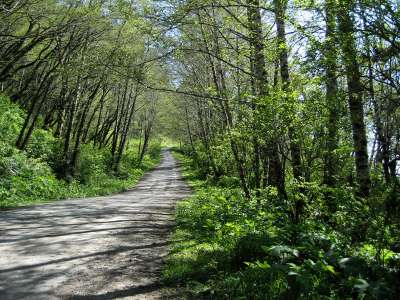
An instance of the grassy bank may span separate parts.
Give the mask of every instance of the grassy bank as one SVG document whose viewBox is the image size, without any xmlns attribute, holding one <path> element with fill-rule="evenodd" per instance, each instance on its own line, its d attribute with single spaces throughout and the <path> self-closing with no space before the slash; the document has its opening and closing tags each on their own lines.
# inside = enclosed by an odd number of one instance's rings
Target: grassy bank
<svg viewBox="0 0 400 300">
<path fill-rule="evenodd" d="M 134 186 L 144 174 L 148 170 L 158 164 L 159 160 L 159 156 L 155 157 L 146 156 L 143 162 L 139 166 L 135 162 L 135 158 L 126 157 L 126 163 L 131 163 L 133 167 L 127 168 L 126 174 L 122 177 L 118 177 L 110 175 L 103 166 L 96 165 L 96 174 L 90 175 L 90 180 L 84 183 L 74 179 L 70 184 L 63 180 L 58 179 L 47 165 L 43 162 L 30 159 L 25 160 L 24 156 L 20 154 L 10 156 L 3 158 L 2 163 L 5 159 L 14 161 L 23 157 L 19 162 L 17 174 L 0 179 L 0 209 L 8 209 L 35 204 L 70 198 L 79 198 L 112 194 L 123 191 Z"/>
<path fill-rule="evenodd" d="M 318 213 L 321 209 L 318 199 L 308 209 L 311 217 L 295 227 L 288 219 L 284 206 L 274 190 L 263 190 L 259 196 L 253 196 L 250 200 L 243 198 L 233 178 L 223 178 L 217 182 L 205 178 L 201 179 L 201 174 L 189 157 L 176 153 L 184 169 L 184 176 L 195 191 L 195 195 L 178 203 L 176 215 L 177 227 L 173 237 L 174 243 L 163 274 L 165 282 L 182 287 L 189 299 L 395 299 L 399 292 L 399 281 L 400 253 L 384 247 L 383 241 L 378 241 L 372 236 L 361 242 L 352 241 L 349 233 L 359 230 L 360 220 L 355 220 L 351 211 L 363 208 L 349 193 L 342 193 L 344 206 L 326 223 Z"/>
<path fill-rule="evenodd" d="M 81 146 L 76 175 L 67 182 L 56 175 L 61 161 L 60 154 L 61 142 L 52 133 L 39 127 L 35 129 L 28 147 L 23 151 L 18 150 L 14 145 L 24 119 L 25 112 L 4 96 L 0 96 L 0 209 L 7 209 L 62 199 L 104 195 L 122 191 L 135 185 L 145 172 L 157 164 L 160 159 L 160 143 L 151 143 L 143 160 L 139 163 L 137 151 L 138 140 L 130 140 L 121 160 L 120 169 L 117 175 L 110 172 L 110 150 L 107 146 L 101 149 L 90 143 Z"/>
</svg>

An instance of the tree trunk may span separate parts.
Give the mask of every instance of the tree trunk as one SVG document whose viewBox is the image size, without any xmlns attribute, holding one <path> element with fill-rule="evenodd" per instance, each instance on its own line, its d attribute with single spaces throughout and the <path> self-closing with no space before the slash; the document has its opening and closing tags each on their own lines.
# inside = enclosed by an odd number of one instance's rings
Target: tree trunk
<svg viewBox="0 0 400 300">
<path fill-rule="evenodd" d="M 326 103 L 328 110 L 327 136 L 326 141 L 324 173 L 324 183 L 328 186 L 333 187 L 336 185 L 338 170 L 338 163 L 335 151 L 338 147 L 338 129 L 339 107 L 337 75 L 336 25 L 336 13 L 335 0 L 326 0 L 325 4 L 326 18 L 326 31 L 325 54 L 325 67 L 326 99 Z"/>
<path fill-rule="evenodd" d="M 138 92 L 138 88 L 136 85 L 135 89 L 132 103 L 129 111 L 129 115 L 128 115 L 124 125 L 118 150 L 117 155 L 115 159 L 115 172 L 119 172 L 119 167 L 123 151 L 125 147 L 126 142 L 129 131 L 130 125 L 132 121 L 134 114 L 136 105 L 136 101 L 138 96 L 139 90 Z M 131 92 L 129 98 L 131 98 Z"/>
<path fill-rule="evenodd" d="M 219 104 L 221 106 L 225 129 L 227 130 L 232 152 L 234 156 L 239 177 L 241 186 L 246 198 L 250 198 L 250 191 L 247 184 L 245 168 L 243 159 L 239 153 L 238 147 L 236 142 L 231 135 L 231 131 L 233 127 L 231 112 L 228 100 L 226 96 L 226 87 L 225 83 L 224 74 L 220 60 L 214 63 L 214 59 L 209 54 L 209 59 L 210 65 L 212 72 L 212 79 L 220 99 Z M 217 54 L 216 56 L 218 57 L 219 51 L 219 45 L 218 38 L 215 32 L 213 32 L 214 50 Z M 211 53 L 206 39 L 205 34 L 201 26 L 201 30 L 203 38 L 203 42 L 208 54 Z M 198 15 L 200 21 L 200 15 Z"/>
<path fill-rule="evenodd" d="M 287 0 L 274 0 L 275 19 L 277 28 L 278 49 L 279 55 L 280 71 L 280 75 L 282 83 L 282 90 L 285 94 L 285 102 L 293 101 L 290 95 L 291 90 L 290 83 L 291 83 L 290 79 L 288 59 L 288 51 L 286 39 L 285 20 L 287 5 Z M 293 124 L 289 124 L 288 131 L 290 146 L 291 159 L 294 179 L 295 178 L 298 182 L 303 181 L 303 177 L 301 155 L 301 150 L 298 136 Z M 293 219 L 294 223 L 298 223 L 303 210 L 304 204 L 302 199 L 296 199 L 293 214 Z M 292 117 L 295 115 L 295 111 L 289 111 Z M 302 192 L 301 188 L 298 192 Z"/>
<path fill-rule="evenodd" d="M 264 39 L 262 29 L 262 24 L 259 4 L 259 0 L 247 0 L 247 14 L 249 33 L 249 42 L 251 50 L 251 70 L 254 77 L 251 79 L 254 95 L 259 98 L 265 97 L 267 94 L 267 86 L 268 82 L 267 75 L 265 68 L 264 45 Z M 260 144 L 257 135 L 253 135 L 253 150 L 254 154 L 253 158 L 254 186 L 256 189 L 260 188 L 261 183 L 260 168 Z M 253 111 L 257 110 L 254 102 L 252 106 Z M 253 131 L 256 131 L 255 126 Z"/>
<path fill-rule="evenodd" d="M 368 161 L 367 142 L 366 129 L 364 121 L 363 102 L 362 94 L 363 92 L 359 65 L 357 61 L 357 50 L 354 35 L 354 25 L 350 13 L 354 4 L 352 0 L 340 0 L 338 8 L 338 18 L 339 30 L 341 34 L 340 39 L 341 47 L 343 55 L 348 88 L 348 98 L 353 141 L 355 154 L 356 175 L 359 188 L 359 195 L 367 197 L 370 192 L 370 178 Z"/>
</svg>

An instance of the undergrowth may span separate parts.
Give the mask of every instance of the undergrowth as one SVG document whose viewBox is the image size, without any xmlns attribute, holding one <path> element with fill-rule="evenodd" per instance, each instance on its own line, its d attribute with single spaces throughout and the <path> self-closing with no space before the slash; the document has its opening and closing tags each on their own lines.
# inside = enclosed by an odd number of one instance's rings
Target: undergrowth
<svg viewBox="0 0 400 300">
<path fill-rule="evenodd" d="M 110 152 L 108 148 L 98 149 L 91 144 L 83 145 L 80 152 L 77 174 L 70 183 L 56 177 L 56 171 L 58 162 L 57 151 L 60 147 L 60 141 L 54 137 L 50 132 L 39 128 L 35 129 L 26 151 L 21 151 L 15 148 L 14 144 L 17 138 L 25 112 L 7 98 L 0 95 L 0 209 L 7 209 L 61 199 L 105 195 L 125 190 L 133 186 L 141 178 L 145 171 L 155 166 L 160 161 L 160 143 L 151 143 L 149 149 L 142 162 L 138 163 L 136 146 L 138 141 L 131 140 L 130 145 L 122 156 L 120 171 L 117 175 L 110 173 L 109 169 Z"/>
<path fill-rule="evenodd" d="M 399 228 L 385 226 L 383 217 L 374 210 L 373 205 L 367 206 L 354 197 L 352 192 L 346 187 L 335 190 L 338 207 L 337 211 L 328 219 L 324 213 L 327 209 L 322 200 L 324 191 L 318 186 L 307 186 L 307 197 L 314 200 L 308 202 L 305 217 L 299 225 L 293 225 L 290 221 L 287 212 L 288 203 L 283 203 L 274 189 L 263 190 L 259 195 L 248 200 L 226 179 L 215 182 L 209 178 L 202 179 L 198 169 L 191 159 L 179 153 L 174 153 L 183 166 L 185 179 L 195 188 L 195 195 L 178 203 L 176 215 L 177 228 L 173 237 L 174 243 L 163 274 L 164 282 L 182 287 L 189 299 L 396 299 L 400 292 L 400 249 L 397 249 Z M 355 218 L 355 210 L 360 217 Z"/>
</svg>

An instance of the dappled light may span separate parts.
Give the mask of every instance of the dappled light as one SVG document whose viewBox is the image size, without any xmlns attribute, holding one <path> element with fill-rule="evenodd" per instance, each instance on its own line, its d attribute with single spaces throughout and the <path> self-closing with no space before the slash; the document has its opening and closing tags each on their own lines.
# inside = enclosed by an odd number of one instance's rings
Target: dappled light
<svg viewBox="0 0 400 300">
<path fill-rule="evenodd" d="M 333 299 L 400 299 L 400 0 L 0 0 L 0 300 L 63 299 Z"/>
<path fill-rule="evenodd" d="M 121 194 L 106 197 L 88 198 L 81 200 L 68 200 L 48 205 L 40 205 L 29 208 L 4 212 L 0 216 L 0 250 L 2 254 L 0 260 L 0 291 L 1 299 L 45 299 L 53 297 L 61 297 L 65 299 L 108 299 L 112 296 L 136 296 L 159 293 L 161 285 L 158 279 L 162 263 L 168 252 L 168 236 L 173 227 L 174 205 L 175 201 L 188 195 L 191 191 L 180 178 L 176 164 L 168 152 L 164 152 L 163 161 L 158 168 L 147 174 L 136 187 Z"/>
</svg>

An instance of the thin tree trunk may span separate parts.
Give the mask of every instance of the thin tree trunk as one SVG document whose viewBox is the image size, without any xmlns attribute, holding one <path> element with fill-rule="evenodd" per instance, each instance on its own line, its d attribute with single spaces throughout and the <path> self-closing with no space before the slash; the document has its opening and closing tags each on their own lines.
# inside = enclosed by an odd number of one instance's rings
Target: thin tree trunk
<svg viewBox="0 0 400 300">
<path fill-rule="evenodd" d="M 196 153 L 196 152 L 193 141 L 192 134 L 190 127 L 188 114 L 188 110 L 186 104 L 184 104 L 185 106 L 185 117 L 187 130 L 189 137 L 189 139 L 193 154 L 194 156 Z"/>
<path fill-rule="evenodd" d="M 36 112 L 33 116 L 32 121 L 31 119 L 31 124 L 23 140 L 19 149 L 22 150 L 24 150 L 27 146 L 34 129 L 36 124 L 36 122 L 40 114 L 40 111 L 42 107 L 46 100 L 51 84 L 52 83 L 49 83 L 44 94 L 41 99 L 37 108 L 36 107 Z"/>
<path fill-rule="evenodd" d="M 282 89 L 285 94 L 286 102 L 295 100 L 290 98 L 291 87 L 290 86 L 291 83 L 289 71 L 288 56 L 288 51 L 286 39 L 285 19 L 287 4 L 287 0 L 274 0 L 275 18 L 277 29 L 278 46 L 280 67 L 280 75 L 282 83 Z M 293 124 L 289 124 L 288 131 L 293 173 L 294 178 L 298 181 L 303 181 L 303 177 L 301 155 L 301 150 L 298 136 L 294 127 Z M 304 207 L 304 202 L 300 199 L 296 199 L 293 214 L 293 222 L 298 223 Z M 293 117 L 295 115 L 295 111 L 289 112 Z"/>
<path fill-rule="evenodd" d="M 339 31 L 341 32 L 340 41 L 343 55 L 348 87 L 348 98 L 353 141 L 355 154 L 356 175 L 359 188 L 359 195 L 367 197 L 370 192 L 370 178 L 368 161 L 367 142 L 366 129 L 364 121 L 363 100 L 363 89 L 361 79 L 360 68 L 357 59 L 357 50 L 354 35 L 354 25 L 350 13 L 354 5 L 353 1 L 347 0 L 339 0 L 338 13 L 338 17 Z"/>
<path fill-rule="evenodd" d="M 95 127 L 95 132 L 93 138 L 93 148 L 97 147 L 96 146 L 96 143 L 99 137 L 98 136 L 100 132 L 99 131 L 100 126 L 101 122 L 104 105 L 104 101 L 106 96 L 108 93 L 104 88 L 103 91 L 102 95 L 100 99 L 100 107 L 98 116 L 97 123 Z"/>
<path fill-rule="evenodd" d="M 251 79 L 254 94 L 259 98 L 265 97 L 267 94 L 267 87 L 268 83 L 267 74 L 265 68 L 264 45 L 264 39 L 262 29 L 261 15 L 258 0 L 247 0 L 247 15 L 249 31 L 249 40 L 251 51 L 251 58 L 250 60 L 253 77 Z M 253 151 L 254 153 L 253 158 L 254 184 L 254 188 L 259 188 L 261 184 L 260 167 L 260 146 L 257 135 L 253 135 Z M 253 111 L 257 110 L 254 102 L 252 106 Z"/>
<path fill-rule="evenodd" d="M 224 75 L 220 61 L 214 63 L 214 59 L 209 54 L 209 60 L 212 71 L 212 79 L 219 96 L 222 100 L 219 101 L 223 114 L 224 125 L 227 131 L 231 147 L 232 152 L 234 156 L 242 189 L 246 197 L 246 198 L 250 198 L 250 192 L 247 184 L 246 175 L 244 164 L 243 160 L 239 153 L 238 147 L 236 142 L 231 135 L 231 131 L 233 127 L 232 117 L 228 101 L 226 97 L 226 88 L 225 84 Z M 218 55 L 219 51 L 218 39 L 215 32 L 213 32 L 213 35 L 215 51 Z M 206 47 L 207 53 L 211 53 L 203 30 L 201 26 L 201 31 L 202 33 L 204 46 Z M 198 16 L 199 20 L 201 20 L 199 14 Z"/>
<path fill-rule="evenodd" d="M 124 150 L 128 135 L 130 126 L 131 125 L 135 110 L 137 97 L 138 97 L 139 90 L 138 92 L 138 86 L 135 87 L 135 88 L 133 100 L 130 108 L 129 113 L 125 122 L 120 142 L 117 154 L 115 161 L 115 171 L 119 173 L 119 167 L 123 151 Z M 131 98 L 131 92 L 129 98 Z"/>
<path fill-rule="evenodd" d="M 324 183 L 332 188 L 336 185 L 338 170 L 338 163 L 335 151 L 338 147 L 338 129 L 339 107 L 337 75 L 336 25 L 336 13 L 335 0 L 326 0 L 325 4 L 326 18 L 326 31 L 325 54 L 326 97 L 326 101 L 328 110 L 328 119 L 327 128 L 328 132 L 326 140 L 325 160 L 324 171 Z"/>
</svg>

